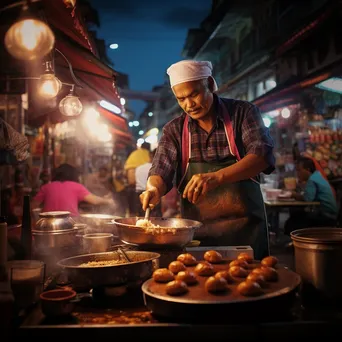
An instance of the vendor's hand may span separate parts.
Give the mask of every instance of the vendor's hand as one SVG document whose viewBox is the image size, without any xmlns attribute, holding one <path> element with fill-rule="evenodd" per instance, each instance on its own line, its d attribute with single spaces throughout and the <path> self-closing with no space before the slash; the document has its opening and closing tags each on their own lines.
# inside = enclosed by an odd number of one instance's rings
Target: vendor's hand
<svg viewBox="0 0 342 342">
<path fill-rule="evenodd" d="M 150 187 L 150 188 L 142 193 L 141 193 L 140 197 L 139 195 L 143 210 L 145 211 L 148 207 L 153 208 L 160 202 L 161 198 L 160 194 L 157 188 L 155 187 Z"/>
<path fill-rule="evenodd" d="M 199 199 L 203 197 L 206 193 L 218 187 L 220 183 L 220 178 L 218 172 L 210 172 L 212 173 L 197 174 L 193 176 L 186 186 L 183 193 L 183 198 L 187 198 L 191 203 L 197 203 Z"/>
</svg>

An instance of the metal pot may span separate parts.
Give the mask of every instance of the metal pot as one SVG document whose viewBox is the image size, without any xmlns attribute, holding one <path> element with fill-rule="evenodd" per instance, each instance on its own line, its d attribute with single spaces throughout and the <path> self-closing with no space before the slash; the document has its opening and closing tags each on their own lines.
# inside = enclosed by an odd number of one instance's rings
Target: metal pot
<svg viewBox="0 0 342 342">
<path fill-rule="evenodd" d="M 70 217 L 70 212 L 66 211 L 53 211 L 51 212 L 43 212 L 39 214 L 39 219 L 36 223 L 34 231 L 44 232 L 59 231 L 67 230 L 72 229 L 75 223 L 74 219 Z"/>
<path fill-rule="evenodd" d="M 103 214 L 97 214 L 89 213 L 87 214 L 81 214 L 79 218 L 78 219 L 79 222 L 87 224 L 88 230 L 87 228 L 87 233 L 110 233 L 114 235 L 115 236 L 117 236 L 117 232 L 116 227 L 113 221 L 114 219 L 119 218 L 118 216 Z"/>
<path fill-rule="evenodd" d="M 183 247 L 189 243 L 193 238 L 196 229 L 200 228 L 203 224 L 201 222 L 179 218 L 161 218 L 151 217 L 150 220 L 152 224 L 161 227 L 155 230 L 151 229 L 147 230 L 144 228 L 138 227 L 135 225 L 138 219 L 143 219 L 143 217 L 133 217 L 131 218 L 123 218 L 115 219 L 114 222 L 117 228 L 118 236 L 122 242 L 147 248 L 164 248 Z"/>
<path fill-rule="evenodd" d="M 131 262 L 127 263 L 110 265 L 98 267 L 82 267 L 81 264 L 90 262 L 91 261 L 97 261 L 120 260 L 122 257 L 120 253 L 116 251 L 111 252 L 98 253 L 76 256 L 61 260 L 56 264 L 64 269 L 74 288 L 85 290 L 86 289 L 91 289 L 95 287 L 109 286 L 113 286 L 125 284 L 128 286 L 136 288 L 141 286 L 143 282 L 150 278 L 155 270 L 159 267 L 159 262 L 160 254 L 152 252 L 138 251 L 126 251 L 126 253 Z"/>
<path fill-rule="evenodd" d="M 291 237 L 293 241 L 295 256 L 295 270 L 303 278 L 303 295 L 315 299 L 319 298 L 325 300 L 329 300 L 342 299 L 342 228 L 327 228 L 311 228 L 296 230 L 291 233 Z"/>
<path fill-rule="evenodd" d="M 85 233 L 86 225 L 84 224 L 77 224 L 70 215 L 70 212 L 65 211 L 65 212 L 58 211 L 56 212 L 44 212 L 39 214 L 40 218 L 37 222 L 34 230 L 32 230 L 35 246 L 39 250 L 47 250 L 51 248 L 62 248 L 79 244 L 79 239 L 78 235 L 82 235 Z"/>
<path fill-rule="evenodd" d="M 80 235 L 84 235 L 86 228 L 86 224 L 75 224 L 72 228 L 67 230 L 53 231 L 33 231 L 32 234 L 33 234 L 35 247 L 39 250 L 47 250 L 51 248 L 61 248 L 74 246 L 79 245 L 80 241 Z"/>
<path fill-rule="evenodd" d="M 96 233 L 92 234 L 87 234 L 83 235 L 83 250 L 87 253 L 98 253 L 105 252 L 109 251 L 112 245 L 113 238 L 113 234 L 107 233 Z"/>
</svg>

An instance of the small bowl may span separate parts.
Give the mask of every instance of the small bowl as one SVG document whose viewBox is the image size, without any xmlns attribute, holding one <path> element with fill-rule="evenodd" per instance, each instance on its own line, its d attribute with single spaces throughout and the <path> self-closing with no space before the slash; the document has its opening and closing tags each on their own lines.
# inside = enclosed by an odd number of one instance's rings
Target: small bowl
<svg viewBox="0 0 342 342">
<path fill-rule="evenodd" d="M 74 309 L 75 305 L 76 291 L 69 289 L 55 289 L 57 290 L 52 290 L 44 292 L 40 294 L 41 307 L 43 312 L 46 316 L 62 316 L 71 314 Z"/>
</svg>

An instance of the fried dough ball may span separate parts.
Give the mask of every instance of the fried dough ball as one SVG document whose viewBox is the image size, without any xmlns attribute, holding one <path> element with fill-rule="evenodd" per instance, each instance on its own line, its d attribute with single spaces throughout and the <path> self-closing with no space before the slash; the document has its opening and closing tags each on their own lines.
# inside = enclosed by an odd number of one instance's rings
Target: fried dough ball
<svg viewBox="0 0 342 342">
<path fill-rule="evenodd" d="M 237 258 L 237 260 L 244 260 L 248 263 L 252 263 L 253 261 L 253 257 L 251 257 L 248 253 L 242 252 L 244 253 L 240 253 Z"/>
<path fill-rule="evenodd" d="M 182 262 L 178 261 L 173 261 L 169 264 L 168 269 L 175 274 L 179 273 L 181 271 L 185 271 L 186 269 L 186 267 Z"/>
<path fill-rule="evenodd" d="M 185 254 L 180 254 L 177 258 L 177 260 L 181 262 L 186 266 L 193 266 L 197 264 L 197 260 L 196 259 L 192 254 L 188 253 L 183 253 Z"/>
<path fill-rule="evenodd" d="M 194 272 L 187 270 L 185 271 L 181 271 L 176 275 L 175 279 L 178 280 L 185 282 L 188 285 L 194 285 L 198 283 L 198 281 Z"/>
<path fill-rule="evenodd" d="M 266 285 L 266 281 L 264 277 L 261 273 L 251 273 L 247 276 L 246 281 L 258 282 L 257 283 L 262 287 L 264 287 Z"/>
<path fill-rule="evenodd" d="M 159 283 L 166 283 L 171 281 L 174 280 L 174 275 L 169 269 L 165 268 L 161 268 L 154 271 L 152 276 L 155 281 Z"/>
<path fill-rule="evenodd" d="M 266 281 L 277 281 L 278 279 L 278 273 L 274 268 L 268 267 L 260 267 L 262 268 L 257 268 L 252 271 L 251 273 L 255 273 L 263 275 Z"/>
<path fill-rule="evenodd" d="M 238 277 L 243 278 L 248 276 L 248 271 L 242 267 L 238 266 L 233 266 L 229 268 L 229 272 L 232 277 Z"/>
<path fill-rule="evenodd" d="M 245 268 L 249 267 L 248 266 L 248 264 L 246 260 L 244 259 L 238 259 L 240 260 L 236 259 L 238 260 L 232 260 L 234 261 L 230 262 L 229 267 L 238 266 Z"/>
<path fill-rule="evenodd" d="M 188 288 L 185 282 L 179 280 L 175 280 L 168 283 L 167 282 L 166 289 L 166 293 L 172 296 L 176 296 L 184 294 L 188 292 Z"/>
<path fill-rule="evenodd" d="M 222 292 L 226 290 L 227 288 L 227 281 L 222 277 L 214 277 L 212 276 L 208 278 L 205 283 L 205 288 L 208 292 L 215 293 Z"/>
<path fill-rule="evenodd" d="M 261 261 L 261 265 L 264 266 L 269 267 L 273 267 L 278 263 L 278 259 L 276 257 L 272 256 L 270 256 L 263 258 Z"/>
<path fill-rule="evenodd" d="M 257 282 L 249 281 L 243 281 L 245 282 L 241 282 L 237 287 L 238 292 L 242 295 L 247 296 L 254 296 L 261 295 L 263 291 L 262 291 L 261 287 Z"/>
<path fill-rule="evenodd" d="M 230 274 L 229 271 L 220 271 L 215 274 L 215 277 L 224 278 L 227 282 L 228 283 L 233 283 L 234 281 L 234 280 Z"/>
<path fill-rule="evenodd" d="M 215 264 L 222 262 L 223 258 L 221 254 L 218 252 L 214 250 L 209 250 L 204 253 L 204 259 L 209 262 Z"/>
<path fill-rule="evenodd" d="M 206 261 L 202 261 L 204 262 L 199 262 L 196 266 L 194 270 L 198 275 L 203 276 L 211 276 L 215 274 L 215 271 L 213 265 Z"/>
</svg>

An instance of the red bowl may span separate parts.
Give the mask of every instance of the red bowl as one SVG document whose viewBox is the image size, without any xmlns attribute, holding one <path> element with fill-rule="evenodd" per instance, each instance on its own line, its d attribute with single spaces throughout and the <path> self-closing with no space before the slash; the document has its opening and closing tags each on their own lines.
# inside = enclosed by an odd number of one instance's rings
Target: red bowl
<svg viewBox="0 0 342 342">
<path fill-rule="evenodd" d="M 43 312 L 46 316 L 60 316 L 67 315 L 71 314 L 74 309 L 75 305 L 75 299 L 77 294 L 74 290 L 68 289 L 55 289 L 57 290 L 52 290 L 41 293 L 40 296 L 41 307 Z"/>
</svg>

